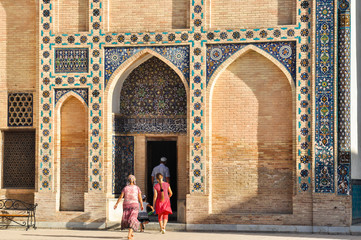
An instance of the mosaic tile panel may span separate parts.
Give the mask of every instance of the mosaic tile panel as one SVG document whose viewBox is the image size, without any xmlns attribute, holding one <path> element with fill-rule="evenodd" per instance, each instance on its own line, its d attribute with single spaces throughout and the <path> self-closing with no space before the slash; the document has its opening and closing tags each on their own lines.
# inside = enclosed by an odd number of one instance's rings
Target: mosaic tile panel
<svg viewBox="0 0 361 240">
<path fill-rule="evenodd" d="M 88 106 L 88 88 L 62 88 L 56 89 L 55 87 L 54 91 L 55 101 L 55 106 L 59 100 L 65 95 L 69 92 L 73 92 L 79 95 L 84 101 Z"/>
<path fill-rule="evenodd" d="M 183 74 L 189 84 L 189 46 L 160 46 L 158 47 L 139 47 L 109 48 L 105 48 L 105 86 L 109 80 L 111 76 L 118 67 L 128 59 L 137 53 L 144 49 L 150 49 L 159 54 L 163 56 L 168 60 L 174 64 Z"/>
<path fill-rule="evenodd" d="M 283 64 L 290 73 L 295 82 L 296 68 L 296 42 L 277 42 L 273 43 L 269 42 L 267 43 L 258 43 L 252 44 L 255 46 L 270 54 L 281 63 Z M 207 46 L 207 85 L 213 74 L 221 64 L 234 54 L 250 44 L 211 44 Z"/>
<path fill-rule="evenodd" d="M 35 131 L 17 132 L 4 131 L 4 148 L 3 171 L 3 188 L 25 188 L 34 189 L 35 185 Z"/>
<path fill-rule="evenodd" d="M 89 53 L 87 52 L 89 52 L 88 48 L 56 48 L 55 51 L 55 68 L 54 66 L 55 73 L 87 73 L 89 68 L 89 56 L 88 58 Z"/>
<path fill-rule="evenodd" d="M 113 136 L 113 165 L 112 163 L 113 194 L 120 194 L 122 190 L 126 185 L 127 181 L 127 176 L 134 173 L 134 136 Z"/>
<path fill-rule="evenodd" d="M 351 162 L 351 144 L 350 104 L 351 101 L 350 96 L 350 70 L 351 62 L 350 58 L 351 54 L 351 40 L 350 17 L 350 2 L 347 0 L 339 0 L 338 3 L 338 157 L 337 192 L 341 195 L 349 195 L 351 191 L 351 178 L 350 174 Z"/>
<path fill-rule="evenodd" d="M 175 71 L 165 63 L 156 57 L 152 57 L 132 71 L 123 84 L 120 96 L 120 114 L 114 120 L 115 131 L 119 133 L 159 133 L 186 132 L 187 102 L 187 98 L 185 86 Z"/>
<path fill-rule="evenodd" d="M 315 38 L 316 44 L 316 54 L 315 63 L 316 67 L 315 84 L 315 192 L 320 193 L 332 193 L 336 190 L 334 180 L 335 174 L 334 169 L 335 165 L 334 152 L 334 115 L 335 117 L 334 106 L 335 102 L 334 97 L 334 90 L 335 77 L 334 62 L 335 50 L 334 46 L 335 42 L 334 36 L 335 30 L 334 13 L 335 15 L 335 4 L 334 0 L 316 0 L 316 34 Z"/>
<path fill-rule="evenodd" d="M 8 126 L 11 127 L 29 127 L 33 126 L 33 94 L 31 93 L 9 93 L 8 96 Z"/>
<path fill-rule="evenodd" d="M 164 133 L 187 133 L 187 121 L 186 117 L 180 118 L 140 118 L 142 117 L 134 118 L 127 118 L 116 116 L 114 119 L 114 131 L 117 133 Z"/>
</svg>

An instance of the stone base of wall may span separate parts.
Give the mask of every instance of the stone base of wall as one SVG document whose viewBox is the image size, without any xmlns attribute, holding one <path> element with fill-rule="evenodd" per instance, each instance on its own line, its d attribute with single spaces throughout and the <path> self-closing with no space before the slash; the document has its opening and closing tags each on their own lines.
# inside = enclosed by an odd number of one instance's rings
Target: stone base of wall
<svg viewBox="0 0 361 240">
<path fill-rule="evenodd" d="M 186 218 L 186 222 L 189 226 L 198 225 L 205 225 L 205 229 L 213 229 L 211 225 L 216 225 L 231 224 L 233 230 L 237 230 L 237 226 L 275 225 L 288 227 L 305 226 L 319 226 L 323 229 L 324 226 L 329 227 L 351 227 L 351 196 L 339 196 L 335 194 L 321 194 L 297 193 L 293 198 L 293 210 L 291 214 L 277 214 L 257 213 L 253 214 L 247 213 L 238 213 L 212 214 L 212 211 L 208 195 L 187 195 Z M 240 231 L 243 229 L 240 226 Z"/>
<path fill-rule="evenodd" d="M 84 211 L 59 211 L 59 201 L 57 198 L 56 193 L 51 192 L 49 193 L 35 193 L 35 201 L 38 205 L 36 214 L 37 222 L 42 226 L 42 222 L 46 222 L 51 228 L 52 224 L 58 225 L 56 223 L 63 223 L 70 224 L 72 227 L 74 222 L 79 223 L 79 227 L 84 226 L 84 228 L 87 226 L 99 225 L 100 226 L 106 222 L 106 198 L 104 193 L 84 193 Z M 68 227 L 66 224 L 62 227 Z"/>
<path fill-rule="evenodd" d="M 220 224 L 186 224 L 186 231 L 202 231 L 213 232 L 211 231 L 218 232 L 222 231 L 243 232 L 272 232 L 295 233 L 307 233 L 330 234 L 349 234 L 356 235 L 361 234 L 361 226 L 341 227 L 317 226 L 293 226 L 271 225 L 242 225 Z"/>
</svg>

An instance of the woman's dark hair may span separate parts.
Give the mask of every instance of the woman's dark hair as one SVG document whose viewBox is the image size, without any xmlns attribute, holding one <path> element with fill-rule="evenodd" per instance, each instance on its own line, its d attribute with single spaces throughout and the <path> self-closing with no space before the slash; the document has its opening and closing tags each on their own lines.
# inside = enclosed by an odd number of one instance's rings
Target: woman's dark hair
<svg viewBox="0 0 361 240">
<path fill-rule="evenodd" d="M 160 180 L 163 179 L 163 175 L 161 173 L 157 173 L 156 175 L 156 179 L 157 179 L 160 186 L 161 196 L 161 201 L 164 201 L 164 191 L 161 184 L 160 185 Z"/>
<path fill-rule="evenodd" d="M 163 179 L 163 175 L 161 173 L 157 173 L 156 176 L 157 181 L 158 180 Z"/>
</svg>

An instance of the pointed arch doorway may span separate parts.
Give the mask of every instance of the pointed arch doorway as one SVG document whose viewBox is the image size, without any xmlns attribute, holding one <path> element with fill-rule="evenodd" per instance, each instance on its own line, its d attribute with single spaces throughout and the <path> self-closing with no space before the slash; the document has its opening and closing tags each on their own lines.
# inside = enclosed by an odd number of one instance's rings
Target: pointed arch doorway
<svg viewBox="0 0 361 240">
<path fill-rule="evenodd" d="M 136 58 L 130 60 L 129 65 L 123 69 L 114 83 L 108 82 L 113 91 L 108 96 L 108 101 L 112 103 L 110 115 L 112 122 L 111 127 L 111 136 L 113 143 L 111 147 L 113 152 L 112 166 L 108 166 L 112 169 L 112 185 L 110 189 L 115 197 L 125 184 L 126 175 L 133 173 L 137 176 L 137 184 L 148 197 L 148 201 L 152 202 L 151 178 L 150 174 L 154 164 L 160 161 L 153 156 L 164 154 L 165 149 L 170 152 L 172 160 L 170 166 L 172 189 L 174 193 L 173 210 L 176 214 L 172 217 L 179 222 L 185 222 L 185 199 L 188 188 L 187 162 L 187 118 L 188 112 L 187 108 L 188 90 L 186 81 L 183 76 L 170 62 L 147 49 Z M 114 139 L 131 138 L 131 146 L 116 146 Z M 130 161 L 126 163 L 119 161 L 120 158 L 124 159 L 124 155 Z M 123 172 L 115 169 L 123 169 Z"/>
</svg>

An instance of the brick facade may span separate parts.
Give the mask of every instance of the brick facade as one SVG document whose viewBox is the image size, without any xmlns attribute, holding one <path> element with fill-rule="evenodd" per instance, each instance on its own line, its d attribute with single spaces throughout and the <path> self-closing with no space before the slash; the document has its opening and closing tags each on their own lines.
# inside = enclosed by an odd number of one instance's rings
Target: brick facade
<svg viewBox="0 0 361 240">
<path fill-rule="evenodd" d="M 334 180 L 339 176 L 331 168 L 337 169 L 337 150 L 336 131 L 333 124 L 336 89 L 327 92 L 329 87 L 335 84 L 336 73 L 332 75 L 329 71 L 337 68 L 326 60 L 337 57 L 331 55 L 312 58 L 321 54 L 320 47 L 331 49 L 337 48 L 337 41 L 320 27 L 324 19 L 332 21 L 337 13 L 337 1 L 285 0 L 246 1 L 194 0 L 137 1 L 133 3 L 123 0 L 41 0 L 22 1 L 1 1 L 0 16 L 4 24 L 0 26 L 0 130 L 18 129 L 8 125 L 8 93 L 33 93 L 33 125 L 21 128 L 36 130 L 35 189 L 0 189 L 0 197 L 13 197 L 39 203 L 38 220 L 47 223 L 107 223 L 109 212 L 107 202 L 115 197 L 113 193 L 113 137 L 117 134 L 113 126 L 114 115 L 119 114 L 120 94 L 124 82 L 132 71 L 152 57 L 158 58 L 171 68 L 185 87 L 187 104 L 186 117 L 187 122 L 186 133 L 167 132 L 147 133 L 142 132 L 121 134 L 134 137 L 134 171 L 142 191 L 146 190 L 147 139 L 173 139 L 177 140 L 178 170 L 178 201 L 185 201 L 186 208 L 184 222 L 191 224 L 250 224 L 281 225 L 351 226 L 351 194 L 338 195 Z M 330 123 L 325 126 L 322 116 L 326 116 Z M 330 24 L 329 28 L 334 31 L 337 25 Z M 70 180 L 67 174 L 79 176 Z M 81 172 L 66 172 L 69 168 Z M 66 204 L 78 206 L 72 210 Z M 4 156 L 0 145 L 0 158 Z M 80 197 L 73 193 L 75 188 Z"/>
</svg>

